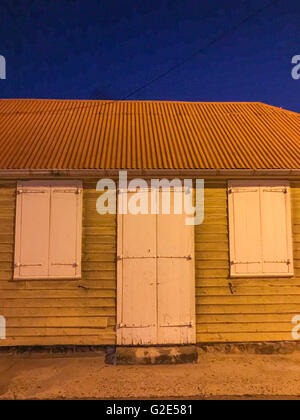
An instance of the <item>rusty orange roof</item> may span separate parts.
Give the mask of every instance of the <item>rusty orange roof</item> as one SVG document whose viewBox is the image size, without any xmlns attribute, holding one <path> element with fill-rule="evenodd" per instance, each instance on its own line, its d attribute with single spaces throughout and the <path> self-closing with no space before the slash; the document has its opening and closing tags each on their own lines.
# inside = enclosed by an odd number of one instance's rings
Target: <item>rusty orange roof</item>
<svg viewBox="0 0 300 420">
<path fill-rule="evenodd" d="M 260 103 L 209 103 L 146 101 L 99 101 L 77 100 L 1 99 L 0 104 L 0 169 L 196 169 L 300 169 L 300 114 Z"/>
</svg>

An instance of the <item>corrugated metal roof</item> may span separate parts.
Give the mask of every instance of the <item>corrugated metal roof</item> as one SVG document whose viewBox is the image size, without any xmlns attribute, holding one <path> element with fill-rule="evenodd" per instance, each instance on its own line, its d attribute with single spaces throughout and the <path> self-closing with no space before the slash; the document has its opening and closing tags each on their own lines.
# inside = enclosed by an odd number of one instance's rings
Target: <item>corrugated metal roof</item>
<svg viewBox="0 0 300 420">
<path fill-rule="evenodd" d="M 300 169 L 300 114 L 259 103 L 212 103 L 141 101 L 115 101 L 4 99 L 0 101 L 0 169 L 195 169 Z"/>
</svg>

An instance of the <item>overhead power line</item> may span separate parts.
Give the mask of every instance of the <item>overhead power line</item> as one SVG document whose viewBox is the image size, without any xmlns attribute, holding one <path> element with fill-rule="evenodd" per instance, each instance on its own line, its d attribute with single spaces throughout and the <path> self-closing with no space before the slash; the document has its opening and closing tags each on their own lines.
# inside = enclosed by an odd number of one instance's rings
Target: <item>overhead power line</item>
<svg viewBox="0 0 300 420">
<path fill-rule="evenodd" d="M 248 16 L 213 39 L 206 45 L 203 47 L 198 49 L 188 56 L 172 66 L 168 69 L 149 81 L 145 83 L 141 86 L 135 89 L 128 94 L 124 97 L 119 100 L 124 101 L 125 101 L 137 93 L 163 78 L 169 74 L 173 71 L 181 67 L 186 63 L 194 58 L 200 54 L 205 54 L 206 50 L 230 34 L 238 29 L 246 23 L 257 16 L 280 0 L 272 0 L 272 1 L 248 15 Z M 65 112 L 67 110 L 76 109 L 79 107 L 72 107 L 59 111 L 53 111 L 53 113 Z M 103 107 L 107 105 L 112 104 L 118 101 L 117 99 L 113 101 L 109 101 L 102 104 Z M 86 108 L 95 107 L 99 105 L 87 105 Z M 43 111 L 38 111 L 35 113 L 43 113 Z M 33 113 L 32 111 L 28 113 Z"/>
<path fill-rule="evenodd" d="M 167 70 L 163 72 L 151 80 L 147 82 L 141 86 L 137 88 L 123 98 L 121 100 L 125 100 L 129 98 L 144 89 L 156 82 L 160 80 L 175 70 L 181 67 L 189 61 L 195 58 L 197 55 L 205 53 L 207 49 L 216 43 L 220 41 L 228 35 L 238 29 L 243 25 L 270 7 L 274 4 L 280 0 L 273 0 L 261 8 L 256 10 L 238 23 L 222 33 L 221 35 L 217 36 L 212 40 L 205 46 L 195 51 L 190 55 L 185 58 L 172 66 Z"/>
</svg>

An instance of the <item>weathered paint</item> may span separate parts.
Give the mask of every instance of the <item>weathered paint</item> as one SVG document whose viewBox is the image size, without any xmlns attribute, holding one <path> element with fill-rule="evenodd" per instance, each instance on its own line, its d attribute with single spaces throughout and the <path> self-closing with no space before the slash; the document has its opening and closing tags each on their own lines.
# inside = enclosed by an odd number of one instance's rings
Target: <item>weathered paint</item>
<svg viewBox="0 0 300 420">
<path fill-rule="evenodd" d="M 112 215 L 101 216 L 95 212 L 95 202 L 99 195 L 95 188 L 97 180 L 86 181 L 83 185 L 83 229 L 82 280 L 13 280 L 15 208 L 16 192 L 16 181 L 2 181 L 0 187 L 0 313 L 7 318 L 7 340 L 0 340 L 0 346 L 15 345 L 81 345 L 114 344 L 116 340 L 116 217 Z M 300 181 L 291 181 L 291 203 L 294 263 L 294 276 L 290 278 L 279 277 L 237 278 L 230 278 L 227 202 L 227 181 L 215 181 L 205 182 L 205 219 L 203 224 L 195 227 L 196 291 L 196 304 L 197 342 L 239 342 L 291 340 L 292 316 L 299 314 L 300 299 Z"/>
<path fill-rule="evenodd" d="M 83 183 L 82 279 L 59 279 L 13 280 L 15 215 L 16 207 L 16 181 L 0 181 L 0 315 L 6 316 L 7 324 L 7 340 L 0 340 L 0 346 L 23 345 L 92 345 L 115 344 L 116 304 L 116 217 L 112 215 L 101 216 L 96 211 L 96 201 L 100 193 L 95 188 L 97 180 L 90 180 Z"/>
<path fill-rule="evenodd" d="M 120 345 L 186 344 L 195 342 L 195 308 L 194 241 L 194 227 L 185 224 L 185 214 L 174 214 L 174 195 L 180 194 L 178 198 L 182 200 L 183 191 L 170 192 L 171 203 L 170 214 L 162 214 L 160 209 L 162 201 L 161 191 L 157 191 L 151 204 L 158 210 L 158 214 L 119 214 L 118 219 L 118 319 L 117 340 Z M 147 189 L 139 193 L 146 194 L 150 211 L 151 194 Z M 132 193 L 128 193 L 128 200 L 130 200 Z"/>
<path fill-rule="evenodd" d="M 213 181 L 205 183 L 205 219 L 203 224 L 196 227 L 196 306 L 197 328 L 197 342 L 240 342 L 292 340 L 292 316 L 299 314 L 300 302 L 300 182 L 291 182 L 291 201 L 294 265 L 294 276 L 289 278 L 277 276 L 272 277 L 234 278 L 230 277 L 227 202 L 227 181 Z"/>
</svg>

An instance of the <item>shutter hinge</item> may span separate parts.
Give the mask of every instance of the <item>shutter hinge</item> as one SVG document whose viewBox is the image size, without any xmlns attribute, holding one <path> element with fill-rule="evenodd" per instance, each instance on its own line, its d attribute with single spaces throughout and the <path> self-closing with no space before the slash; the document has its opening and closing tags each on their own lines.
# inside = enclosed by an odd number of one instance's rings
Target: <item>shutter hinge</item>
<svg viewBox="0 0 300 420">
<path fill-rule="evenodd" d="M 43 265 L 41 264 L 27 264 L 15 263 L 14 266 L 15 268 L 22 267 L 40 267 Z"/>
</svg>

